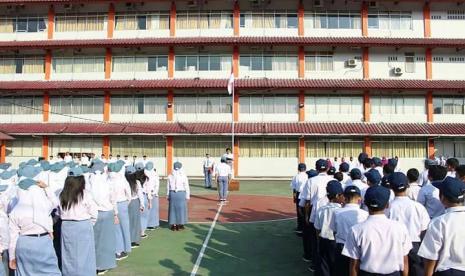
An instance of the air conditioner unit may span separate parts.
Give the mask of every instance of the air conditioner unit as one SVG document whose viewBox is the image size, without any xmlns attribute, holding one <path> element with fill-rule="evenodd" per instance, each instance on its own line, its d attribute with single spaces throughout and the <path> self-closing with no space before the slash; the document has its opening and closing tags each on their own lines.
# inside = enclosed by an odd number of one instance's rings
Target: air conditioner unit
<svg viewBox="0 0 465 276">
<path fill-rule="evenodd" d="M 358 63 L 359 62 L 355 59 L 350 59 L 346 61 L 346 66 L 349 67 L 356 67 Z"/>
<path fill-rule="evenodd" d="M 376 1 L 369 1 L 368 3 L 368 7 L 371 8 L 378 8 L 378 2 Z"/>
<path fill-rule="evenodd" d="M 195 8 L 199 5 L 198 4 L 196 0 L 190 0 L 187 2 L 187 6 L 190 8 Z"/>
<path fill-rule="evenodd" d="M 393 70 L 394 75 L 399 76 L 403 74 L 403 69 L 400 67 L 394 67 Z"/>
<path fill-rule="evenodd" d="M 316 8 L 320 8 L 324 6 L 324 1 L 322 0 L 314 0 L 313 2 L 313 6 Z"/>
</svg>

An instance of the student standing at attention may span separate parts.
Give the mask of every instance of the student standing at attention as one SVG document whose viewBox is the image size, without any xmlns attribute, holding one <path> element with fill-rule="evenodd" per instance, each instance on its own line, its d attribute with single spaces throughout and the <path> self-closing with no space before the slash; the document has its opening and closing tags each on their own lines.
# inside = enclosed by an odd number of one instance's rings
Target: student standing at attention
<svg viewBox="0 0 465 276">
<path fill-rule="evenodd" d="M 203 163 L 203 170 L 204 174 L 205 188 L 209 188 L 208 189 L 212 187 L 212 175 L 214 171 L 214 160 L 209 156 L 211 155 L 207 153 L 205 159 Z"/>
<path fill-rule="evenodd" d="M 226 159 L 222 158 L 220 164 L 216 166 L 216 180 L 218 189 L 219 197 L 219 201 L 221 202 L 225 202 L 227 198 L 229 181 L 230 181 L 232 174 L 231 165 L 230 167 L 227 163 L 226 165 Z"/>
<path fill-rule="evenodd" d="M 444 214 L 433 219 L 428 227 L 427 231 L 419 250 L 417 254 L 425 260 L 425 275 L 430 276 L 434 275 L 441 276 L 446 276 L 465 275 L 465 242 L 464 238 L 465 232 L 465 207 L 463 206 L 465 198 L 465 184 L 461 181 L 448 176 L 444 181 L 432 183 L 440 192 L 440 200 L 446 209 Z"/>
<path fill-rule="evenodd" d="M 300 210 L 298 198 L 305 184 L 308 180 L 308 176 L 306 172 L 306 165 L 305 163 L 302 163 L 298 164 L 298 171 L 297 175 L 294 176 L 290 184 L 290 186 L 293 192 L 293 201 L 296 207 L 297 221 L 297 228 L 295 229 L 295 233 L 302 234 L 303 230 L 304 223 L 304 215 L 302 210 Z"/>
<path fill-rule="evenodd" d="M 190 198 L 190 189 L 188 179 L 182 169 L 182 163 L 176 161 L 173 165 L 173 169 L 172 173 L 168 176 L 167 183 L 167 198 L 169 202 L 168 217 L 168 222 L 171 227 L 171 230 L 174 231 L 184 230 L 184 225 L 187 224 L 188 219 L 187 202 Z"/>
<path fill-rule="evenodd" d="M 369 210 L 369 216 L 366 221 L 352 227 L 347 237 L 345 245 L 342 254 L 350 258 L 350 276 L 367 276 L 371 275 L 408 276 L 409 269 L 408 264 L 408 254 L 412 248 L 412 244 L 409 235 L 408 231 L 404 225 L 398 222 L 391 220 L 386 217 L 384 212 L 389 204 L 390 190 L 381 186 L 374 186 L 367 189 L 365 196 L 365 203 Z"/>
<path fill-rule="evenodd" d="M 147 185 L 152 188 L 151 192 L 152 196 L 151 207 L 149 211 L 147 225 L 147 230 L 153 230 L 159 227 L 159 191 L 160 181 L 159 176 L 154 167 L 154 163 L 150 161 L 146 164 L 144 172 L 147 177 L 146 184 Z"/>
</svg>

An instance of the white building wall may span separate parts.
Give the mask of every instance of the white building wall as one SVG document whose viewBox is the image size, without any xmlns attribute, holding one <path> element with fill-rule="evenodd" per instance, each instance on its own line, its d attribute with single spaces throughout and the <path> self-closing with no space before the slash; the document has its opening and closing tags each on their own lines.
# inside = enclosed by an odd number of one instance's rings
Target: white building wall
<svg viewBox="0 0 465 276">
<path fill-rule="evenodd" d="M 0 33 L 0 41 L 27 41 L 42 40 L 46 40 L 48 36 L 47 30 L 45 30 L 41 32 L 33 32 L 29 33 L 25 32 L 7 33 Z"/>
<path fill-rule="evenodd" d="M 175 113 L 174 116 L 174 121 L 183 122 L 231 122 L 233 116 L 229 113 L 205 113 L 201 114 L 187 113 Z"/>
<path fill-rule="evenodd" d="M 113 38 L 121 39 L 122 38 L 126 38 L 124 39 L 131 38 L 146 38 L 165 37 L 169 37 L 170 35 L 170 31 L 169 29 L 167 30 L 115 30 L 113 36 Z M 178 36 L 178 34 L 175 35 Z"/>
<path fill-rule="evenodd" d="M 51 76 L 51 80 L 56 80 L 60 81 L 69 80 L 104 80 L 105 78 L 105 72 L 101 72 L 81 73 L 54 73 L 52 72 Z"/>
<path fill-rule="evenodd" d="M 427 115 L 425 114 L 373 114 L 373 112 L 370 116 L 370 121 L 374 123 L 423 123 L 427 122 Z"/>
<path fill-rule="evenodd" d="M 268 78 L 285 79 L 289 79 L 298 78 L 298 72 L 297 70 L 293 71 L 261 71 L 247 70 L 245 66 L 241 66 L 239 70 L 239 78 Z"/>
<path fill-rule="evenodd" d="M 333 71 L 309 71 L 306 67 L 305 74 L 305 78 L 314 79 L 363 79 L 363 65 L 361 61 L 361 56 L 362 54 L 360 50 L 341 49 L 334 52 L 333 61 Z M 358 58 L 357 66 L 353 67 L 348 67 L 346 64 L 347 61 L 351 59 L 355 59 Z M 305 49 L 307 53 L 316 50 L 310 49 Z"/>
<path fill-rule="evenodd" d="M 225 79 L 229 77 L 231 73 L 230 71 L 197 71 L 194 70 L 190 71 L 175 71 L 174 74 L 174 78 L 187 79 L 195 78 L 210 79 Z"/>
<path fill-rule="evenodd" d="M 296 172 L 296 168 L 298 163 L 298 158 L 245 158 L 239 157 L 238 176 L 243 177 L 289 177 L 293 176 Z"/>
<path fill-rule="evenodd" d="M 465 53 L 462 51 L 458 51 L 455 49 L 434 49 L 433 52 L 433 60 L 432 71 L 433 79 L 442 80 L 465 80 L 465 74 L 462 73 L 465 71 Z M 463 28 L 464 32 L 465 32 L 465 27 Z"/>
<path fill-rule="evenodd" d="M 369 54 L 369 58 L 370 78 L 377 79 L 426 79 L 426 63 L 424 59 L 425 55 L 424 50 L 416 49 L 415 50 L 402 48 L 402 49 L 396 52 L 393 48 L 371 48 Z M 405 72 L 405 53 L 409 53 L 414 51 L 415 55 L 415 65 L 413 73 L 409 73 Z M 395 67 L 399 67 L 403 69 L 403 74 L 399 76 L 393 75 L 393 70 Z M 397 61 L 389 61 L 389 57 L 397 57 Z M 420 62 L 417 58 L 421 58 Z"/>
<path fill-rule="evenodd" d="M 43 114 L 0 114 L 0 122 L 3 123 L 35 123 L 42 122 L 43 118 Z"/>
<path fill-rule="evenodd" d="M 183 166 L 182 168 L 186 174 L 188 176 L 192 177 L 196 177 L 203 176 L 203 163 L 204 157 L 174 157 L 173 159 L 173 163 L 177 161 L 181 162 Z"/>
<path fill-rule="evenodd" d="M 166 122 L 166 114 L 112 114 L 114 113 L 110 114 L 110 121 L 113 122 Z"/>
<path fill-rule="evenodd" d="M 465 115 L 453 114 L 435 114 L 434 113 L 433 118 L 434 123 L 461 123 L 465 122 Z"/>
<path fill-rule="evenodd" d="M 160 176 L 166 176 L 167 174 L 166 162 L 166 158 L 162 157 L 147 157 L 147 160 L 152 161 L 156 170 L 156 171 L 159 175 Z M 162 189 L 166 189 L 166 187 L 164 186 L 160 186 L 160 190 Z"/>
<path fill-rule="evenodd" d="M 155 72 L 112 72 L 111 75 L 111 79 L 114 80 L 141 80 L 160 79 L 167 79 L 168 77 L 168 72 L 166 71 L 157 71 Z"/>
<path fill-rule="evenodd" d="M 0 74 L 0 81 L 31 81 L 44 80 L 45 74 L 43 73 L 24 73 L 22 74 Z"/>
<path fill-rule="evenodd" d="M 458 6 L 457 3 L 452 2 L 450 3 L 437 3 L 433 1 L 431 4 L 431 36 L 434 38 L 465 38 L 465 32 L 463 31 L 465 28 L 465 19 L 447 19 L 448 11 L 465 11 L 465 9 L 463 5 Z"/>
<path fill-rule="evenodd" d="M 297 122 L 298 120 L 298 114 L 279 114 L 281 113 L 271 114 L 256 113 L 248 114 L 240 113 L 239 116 L 239 121 L 244 122 Z"/>
<path fill-rule="evenodd" d="M 97 120 L 98 121 L 102 121 L 103 119 L 103 114 L 64 114 L 70 116 L 65 116 L 52 113 L 50 113 L 49 121 L 53 123 L 83 123 L 89 123 L 89 120 L 93 121 Z M 74 118 L 74 117 L 78 117 L 79 118 Z"/>
</svg>

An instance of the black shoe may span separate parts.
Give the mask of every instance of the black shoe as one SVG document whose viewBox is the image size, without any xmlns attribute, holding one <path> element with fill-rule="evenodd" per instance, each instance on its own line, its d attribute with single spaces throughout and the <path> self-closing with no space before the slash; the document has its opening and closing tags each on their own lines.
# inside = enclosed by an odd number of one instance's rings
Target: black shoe
<svg viewBox="0 0 465 276">
<path fill-rule="evenodd" d="M 140 244 L 138 243 L 131 243 L 131 248 L 136 248 L 140 246 Z"/>
<path fill-rule="evenodd" d="M 142 234 L 144 235 L 141 235 L 142 240 L 143 239 L 147 238 L 148 235 L 146 234 Z"/>
<path fill-rule="evenodd" d="M 125 252 L 121 252 L 120 254 L 116 254 L 116 260 L 122 260 L 128 257 L 128 254 Z"/>
<path fill-rule="evenodd" d="M 155 230 L 155 227 L 147 227 L 147 230 L 151 231 Z"/>
<path fill-rule="evenodd" d="M 312 266 L 310 266 L 306 269 L 311 272 L 315 272 L 315 268 Z"/>
<path fill-rule="evenodd" d="M 294 232 L 297 234 L 301 234 L 304 232 L 301 230 L 296 229 Z"/>
<path fill-rule="evenodd" d="M 302 260 L 305 262 L 310 262 L 311 260 L 311 259 L 304 256 L 303 256 Z"/>
<path fill-rule="evenodd" d="M 97 270 L 97 275 L 103 275 L 109 270 Z"/>
</svg>

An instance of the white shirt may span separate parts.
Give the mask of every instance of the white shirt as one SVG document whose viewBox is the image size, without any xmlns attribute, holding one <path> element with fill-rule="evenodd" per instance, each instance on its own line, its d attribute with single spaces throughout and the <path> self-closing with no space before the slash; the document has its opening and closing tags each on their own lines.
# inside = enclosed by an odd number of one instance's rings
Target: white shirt
<svg viewBox="0 0 465 276">
<path fill-rule="evenodd" d="M 362 222 L 366 220 L 368 216 L 368 212 L 361 209 L 359 204 L 348 203 L 342 208 L 336 210 L 329 225 L 331 229 L 335 234 L 336 243 L 346 244 L 345 243 L 347 236 L 350 231 L 351 227 Z"/>
<path fill-rule="evenodd" d="M 213 168 L 214 163 L 214 159 L 212 158 L 205 158 L 203 162 L 203 167 L 206 168 Z"/>
<path fill-rule="evenodd" d="M 98 215 L 98 207 L 93 198 L 90 192 L 84 189 L 83 198 L 73 205 L 68 209 L 64 209 L 60 201 L 60 216 L 62 220 L 77 220 L 75 221 L 90 220 L 94 223 L 96 222 Z"/>
<path fill-rule="evenodd" d="M 51 189 L 52 189 L 56 196 L 59 196 L 64 187 L 65 182 L 67 175 L 67 170 L 68 169 L 64 168 L 60 171 L 59 172 L 55 172 L 51 171 L 49 174 L 49 185 Z"/>
<path fill-rule="evenodd" d="M 346 173 L 342 173 L 343 177 L 343 181 L 342 179 L 341 184 L 344 190 L 347 186 L 349 186 L 352 181 L 351 180 L 350 176 Z"/>
<path fill-rule="evenodd" d="M 415 201 L 417 201 L 418 195 L 421 188 L 418 184 L 417 182 L 412 182 L 414 183 L 410 183 L 407 192 L 409 198 Z"/>
<path fill-rule="evenodd" d="M 144 199 L 142 186 L 139 180 L 136 180 L 136 191 L 134 194 L 131 190 L 131 200 L 138 199 L 139 199 L 140 205 L 140 207 L 145 208 L 145 204 Z"/>
<path fill-rule="evenodd" d="M 65 155 L 64 157 L 64 161 L 67 163 L 73 161 L 73 158 L 69 155 Z"/>
<path fill-rule="evenodd" d="M 308 176 L 306 172 L 299 172 L 298 174 L 294 176 L 290 184 L 290 188 L 294 191 L 301 193 L 305 184 L 308 180 Z"/>
<path fill-rule="evenodd" d="M 423 187 L 424 186 L 430 182 L 428 176 L 428 171 L 426 168 L 420 175 L 418 181 L 419 186 Z"/>
<path fill-rule="evenodd" d="M 121 173 L 117 172 L 110 172 L 108 175 L 108 180 L 111 184 L 112 185 L 115 192 L 115 196 L 117 204 L 119 202 L 129 201 L 131 198 L 131 190 L 129 184 L 126 179 Z"/>
<path fill-rule="evenodd" d="M 81 165 L 83 165 L 88 166 L 89 164 L 89 158 L 86 156 L 81 156 Z"/>
<path fill-rule="evenodd" d="M 438 260 L 437 264 L 436 271 L 443 271 L 449 269 L 454 269 L 462 271 L 465 271 L 465 220 L 465 207 L 460 206 L 446 209 L 445 214 L 433 219 L 430 224 L 419 250 L 418 255 L 429 260 Z"/>
<path fill-rule="evenodd" d="M 170 191 L 176 191 L 174 192 L 185 191 L 186 193 L 186 199 L 190 199 L 190 189 L 188 179 L 186 175 L 181 171 L 183 170 L 173 170 L 173 172 L 168 176 L 167 181 L 167 194 L 168 196 Z"/>
<path fill-rule="evenodd" d="M 3 197 L 2 197 L 4 192 L 3 191 L 0 195 L 0 254 L 5 250 L 7 250 L 9 245 L 9 234 L 8 221 L 8 217 L 6 213 L 8 202 L 3 202 L 3 199 L 7 199 Z"/>
<path fill-rule="evenodd" d="M 382 175 L 383 177 L 383 167 L 381 166 L 376 166 L 374 169 L 378 171 L 381 177 Z"/>
<path fill-rule="evenodd" d="M 337 210 L 341 208 L 341 204 L 335 203 L 329 202 L 329 203 L 321 207 L 317 212 L 315 219 L 314 225 L 315 229 L 321 230 L 319 236 L 322 238 L 330 240 L 335 240 L 334 234 L 330 227 L 330 223 L 336 211 Z"/>
<path fill-rule="evenodd" d="M 310 198 L 312 206 L 312 210 L 310 216 L 309 221 L 313 223 L 315 220 L 316 215 L 318 210 L 321 206 L 325 205 L 329 202 L 326 196 L 327 193 L 326 190 L 327 183 L 333 179 L 333 177 L 325 173 L 321 173 L 317 176 L 312 178 L 308 181 L 310 188 Z"/>
<path fill-rule="evenodd" d="M 216 175 L 221 177 L 230 176 L 232 174 L 231 167 L 225 163 L 221 163 L 217 165 L 215 169 L 215 173 Z"/>
<path fill-rule="evenodd" d="M 454 171 L 448 171 L 446 175 L 447 178 L 448 176 L 454 178 L 456 178 L 456 172 Z"/>
<path fill-rule="evenodd" d="M 406 196 L 397 196 L 390 204 L 388 215 L 390 219 L 400 222 L 405 225 L 410 234 L 410 238 L 412 242 L 421 242 L 421 236 L 420 238 L 421 232 L 426 230 L 430 221 L 429 216 L 424 206 L 417 202 L 412 200 Z"/>
<path fill-rule="evenodd" d="M 116 192 L 113 188 L 113 186 L 108 179 L 108 175 L 100 172 L 96 172 L 89 175 L 89 189 L 92 196 L 97 206 L 98 211 L 104 211 L 104 212 L 113 210 L 117 215 L 118 213 L 116 198 Z"/>
<path fill-rule="evenodd" d="M 404 270 L 404 258 L 412 248 L 412 244 L 409 237 L 408 231 L 404 225 L 398 222 L 389 219 L 383 214 L 379 215 L 371 215 L 363 222 L 352 227 L 347 237 L 345 245 L 341 254 L 350 258 L 360 260 L 360 270 L 372 273 L 388 274 Z"/>
<path fill-rule="evenodd" d="M 228 160 L 227 159 L 233 160 L 234 159 L 234 155 L 231 153 L 227 154 L 229 153 L 225 153 L 224 155 L 223 153 L 222 159 Z"/>
<path fill-rule="evenodd" d="M 149 199 L 151 199 L 155 196 L 156 197 L 158 197 L 160 183 L 159 176 L 156 172 L 155 170 L 144 170 L 144 172 L 147 177 L 147 179 L 143 187 L 144 192 L 147 193 Z"/>
<path fill-rule="evenodd" d="M 439 190 L 430 183 L 428 183 L 419 190 L 417 201 L 427 208 L 426 209 L 431 219 L 432 218 L 437 217 L 443 214 L 445 209 L 441 202 L 439 198 Z"/>
</svg>

